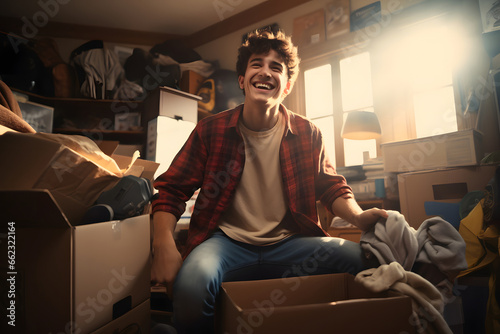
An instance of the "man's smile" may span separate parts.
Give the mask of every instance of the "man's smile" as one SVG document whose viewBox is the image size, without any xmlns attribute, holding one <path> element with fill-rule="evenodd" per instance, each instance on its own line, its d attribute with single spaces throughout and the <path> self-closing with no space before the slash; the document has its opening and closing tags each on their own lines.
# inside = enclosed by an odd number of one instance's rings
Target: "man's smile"
<svg viewBox="0 0 500 334">
<path fill-rule="evenodd" d="M 274 86 L 272 84 L 264 82 L 257 82 L 253 84 L 254 86 L 255 87 L 259 89 L 270 90 L 274 88 Z"/>
</svg>

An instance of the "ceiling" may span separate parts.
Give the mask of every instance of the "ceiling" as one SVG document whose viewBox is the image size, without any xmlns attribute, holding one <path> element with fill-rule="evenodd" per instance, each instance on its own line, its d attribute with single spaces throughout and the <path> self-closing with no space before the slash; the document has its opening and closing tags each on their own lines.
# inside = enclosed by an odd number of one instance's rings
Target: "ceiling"
<svg viewBox="0 0 500 334">
<path fill-rule="evenodd" d="M 0 15 L 20 19 L 24 17 L 32 22 L 38 19 L 41 24 L 46 19 L 56 22 L 90 26 L 125 29 L 137 31 L 162 33 L 177 35 L 190 35 L 214 24 L 266 1 L 266 0 L 143 0 L 45 0 L 38 1 L 19 0 L 1 0 L 0 5 Z"/>
<path fill-rule="evenodd" d="M 0 0 L 0 32 L 17 34 L 29 39 L 37 35 L 88 40 L 97 39 L 115 43 L 151 45 L 170 39 L 182 39 L 187 46 L 195 47 L 283 12 L 312 0 L 140 0 Z M 28 37 L 26 30 L 37 32 Z"/>
</svg>

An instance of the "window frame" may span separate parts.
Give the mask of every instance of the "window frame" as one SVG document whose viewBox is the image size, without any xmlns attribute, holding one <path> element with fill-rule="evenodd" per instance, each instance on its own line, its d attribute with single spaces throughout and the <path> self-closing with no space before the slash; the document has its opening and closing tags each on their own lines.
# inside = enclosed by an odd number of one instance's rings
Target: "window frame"
<svg viewBox="0 0 500 334">
<path fill-rule="evenodd" d="M 299 109 L 303 110 L 304 116 L 309 117 L 306 113 L 305 90 L 305 71 L 327 64 L 331 66 L 332 87 L 333 91 L 332 94 L 333 102 L 332 100 L 333 111 L 332 111 L 334 126 L 334 142 L 335 157 L 330 157 L 334 165 L 338 167 L 345 167 L 344 139 L 341 137 L 341 133 L 344 121 L 344 113 L 342 103 L 340 72 L 340 60 L 346 58 L 362 53 L 371 51 L 365 49 L 359 50 L 354 45 L 343 49 L 329 52 L 311 59 L 306 59 L 301 61 L 301 70 L 297 82 L 299 83 L 295 89 L 299 88 L 299 92 L 297 100 Z M 378 138 L 376 141 L 377 155 L 381 155 L 380 148 L 380 143 Z M 331 116 L 329 115 L 323 117 Z"/>
<path fill-rule="evenodd" d="M 343 122 L 343 115 L 340 86 L 340 68 L 339 63 L 341 59 L 365 52 L 370 52 L 373 92 L 373 107 L 382 125 L 382 137 L 376 140 L 377 156 L 381 156 L 381 143 L 413 139 L 417 138 L 415 114 L 413 102 L 415 92 L 410 85 L 399 87 L 395 97 L 389 102 L 383 102 L 384 97 L 379 95 L 381 91 L 377 86 L 383 73 L 379 63 L 383 56 L 380 39 L 375 38 L 366 45 L 359 43 L 324 43 L 305 50 L 301 63 L 301 70 L 298 77 L 293 98 L 288 99 L 293 101 L 293 108 L 307 117 L 305 99 L 305 84 L 304 75 L 305 71 L 330 63 L 332 74 L 334 132 L 335 142 L 335 157 L 330 158 L 337 167 L 345 167 L 344 144 L 341 134 Z M 462 113 L 462 97 L 460 78 L 456 70 L 452 68 L 452 85 L 455 103 L 455 110 L 458 131 L 470 128 L 470 123 Z M 404 25 L 393 29 L 404 29 L 408 27 Z M 427 20 L 421 20 L 412 24 L 418 24 Z M 339 44 L 343 47 L 337 48 L 333 47 Z M 436 19 L 437 17 L 426 19 L 429 20 Z"/>
</svg>

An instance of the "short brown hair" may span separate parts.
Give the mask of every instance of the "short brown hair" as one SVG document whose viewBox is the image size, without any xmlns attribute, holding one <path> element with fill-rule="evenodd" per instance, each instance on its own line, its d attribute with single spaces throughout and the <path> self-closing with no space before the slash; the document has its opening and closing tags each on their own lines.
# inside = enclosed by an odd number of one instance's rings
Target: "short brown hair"
<svg viewBox="0 0 500 334">
<path fill-rule="evenodd" d="M 283 61 L 287 68 L 288 80 L 292 86 L 296 79 L 299 72 L 299 67 L 300 59 L 297 51 L 297 47 L 293 45 L 291 38 L 286 36 L 282 31 L 279 31 L 275 34 L 268 30 L 257 30 L 250 33 L 245 41 L 238 50 L 238 58 L 236 66 L 236 69 L 238 76 L 244 76 L 246 71 L 249 59 L 254 54 L 267 54 L 272 50 L 276 51 Z"/>
</svg>

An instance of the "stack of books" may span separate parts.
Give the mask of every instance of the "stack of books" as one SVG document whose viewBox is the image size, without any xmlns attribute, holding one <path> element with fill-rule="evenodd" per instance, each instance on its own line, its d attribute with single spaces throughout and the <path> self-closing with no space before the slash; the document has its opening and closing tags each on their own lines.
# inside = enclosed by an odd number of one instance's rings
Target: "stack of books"
<svg viewBox="0 0 500 334">
<path fill-rule="evenodd" d="M 345 177 L 355 196 L 359 200 L 378 199 L 382 198 L 393 199 L 398 199 L 397 173 L 388 173 L 384 171 L 384 166 L 382 157 L 367 159 L 362 166 L 341 167 L 337 168 L 337 172 Z"/>
</svg>

